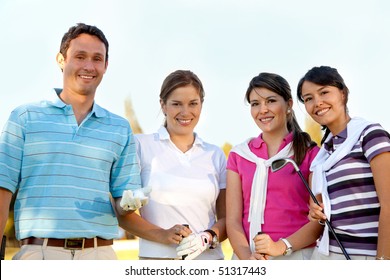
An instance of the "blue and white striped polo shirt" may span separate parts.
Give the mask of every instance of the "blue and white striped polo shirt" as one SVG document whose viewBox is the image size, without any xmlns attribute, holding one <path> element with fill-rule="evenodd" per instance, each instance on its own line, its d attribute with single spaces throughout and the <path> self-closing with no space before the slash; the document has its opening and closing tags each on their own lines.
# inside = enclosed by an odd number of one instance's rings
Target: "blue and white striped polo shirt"
<svg viewBox="0 0 390 280">
<path fill-rule="evenodd" d="M 373 176 L 370 166 L 370 161 L 376 156 L 385 152 L 390 152 L 390 143 L 389 134 L 378 124 L 373 124 L 365 128 L 358 141 L 354 146 L 351 152 L 341 160 L 326 173 L 326 177 L 328 184 L 328 190 L 331 206 L 331 224 L 335 229 L 341 242 L 345 247 L 349 254 L 376 256 L 376 252 L 378 235 L 378 224 L 380 205 L 377 195 L 374 183 Z M 347 134 L 346 129 L 334 137 L 324 144 L 325 149 L 330 153 L 346 140 Z M 332 234 L 330 234 L 330 252 L 342 253 Z"/>
<path fill-rule="evenodd" d="M 61 90 L 56 89 L 55 102 L 43 101 L 39 103 L 20 106 L 13 111 L 0 137 L 0 186 L 14 193 L 18 191 L 15 207 L 15 218 L 16 238 L 21 239 L 33 236 L 43 238 L 90 238 L 98 236 L 105 239 L 118 238 L 118 223 L 109 197 L 121 197 L 124 190 L 140 188 L 140 174 L 132 131 L 127 120 L 108 111 L 95 104 L 91 112 L 78 127 L 72 107 L 62 102 L 58 97 Z"/>
</svg>

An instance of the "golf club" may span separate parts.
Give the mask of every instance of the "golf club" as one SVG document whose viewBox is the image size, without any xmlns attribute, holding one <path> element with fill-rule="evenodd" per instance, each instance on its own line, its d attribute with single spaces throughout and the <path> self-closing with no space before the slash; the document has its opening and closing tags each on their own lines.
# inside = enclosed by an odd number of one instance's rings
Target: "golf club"
<svg viewBox="0 0 390 280">
<path fill-rule="evenodd" d="M 290 158 L 283 158 L 275 160 L 271 164 L 271 171 L 274 172 L 279 170 L 285 166 L 286 164 L 291 163 L 303 182 L 311 197 L 316 204 L 320 206 L 320 205 L 309 185 L 303 176 L 303 175 L 295 161 Z M 349 255 L 346 251 L 344 247 L 338 237 L 334 229 L 331 225 L 328 219 L 326 219 L 325 222 L 329 229 L 333 235 L 340 248 L 344 255 L 347 260 L 351 260 L 350 256 Z"/>
</svg>

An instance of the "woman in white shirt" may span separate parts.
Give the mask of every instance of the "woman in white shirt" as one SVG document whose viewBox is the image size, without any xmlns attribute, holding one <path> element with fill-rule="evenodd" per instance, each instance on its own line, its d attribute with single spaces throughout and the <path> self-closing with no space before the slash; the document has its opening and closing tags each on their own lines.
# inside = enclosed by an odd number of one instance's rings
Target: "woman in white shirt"
<svg viewBox="0 0 390 280">
<path fill-rule="evenodd" d="M 198 77 L 191 71 L 177 70 L 166 77 L 161 87 L 160 98 L 161 108 L 166 118 L 164 124 L 156 133 L 136 135 L 136 143 L 141 169 L 142 187 L 151 190 L 149 197 L 149 203 L 140 209 L 140 216 L 136 213 L 128 217 L 124 229 L 140 237 L 139 254 L 139 259 L 182 259 L 183 254 L 185 260 L 196 259 L 224 259 L 223 253 L 219 241 L 226 239 L 225 218 L 226 158 L 221 149 L 214 145 L 204 142 L 194 131 L 200 117 L 204 98 L 204 92 L 202 84 Z M 184 224 L 190 225 L 188 229 Z"/>
</svg>

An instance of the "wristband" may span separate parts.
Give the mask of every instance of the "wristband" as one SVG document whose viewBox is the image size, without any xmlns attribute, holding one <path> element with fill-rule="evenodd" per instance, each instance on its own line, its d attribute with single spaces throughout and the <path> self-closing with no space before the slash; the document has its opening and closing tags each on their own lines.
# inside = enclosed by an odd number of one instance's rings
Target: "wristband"
<svg viewBox="0 0 390 280">
<path fill-rule="evenodd" d="M 219 242 L 217 234 L 212 230 L 210 229 L 208 229 L 203 232 L 207 232 L 211 234 L 212 238 L 210 244 L 209 249 L 215 249 L 219 244 Z"/>
</svg>

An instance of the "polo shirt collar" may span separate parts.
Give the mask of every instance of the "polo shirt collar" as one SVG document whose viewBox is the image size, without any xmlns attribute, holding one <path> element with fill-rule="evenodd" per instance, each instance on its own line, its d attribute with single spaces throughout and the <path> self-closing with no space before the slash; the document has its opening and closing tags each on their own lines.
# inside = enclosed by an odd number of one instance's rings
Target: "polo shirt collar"
<svg viewBox="0 0 390 280">
<path fill-rule="evenodd" d="M 339 140 L 343 142 L 347 139 L 348 133 L 347 126 L 345 129 L 338 134 L 332 137 L 332 138 L 336 138 L 341 139 Z"/>
<path fill-rule="evenodd" d="M 60 88 L 54 88 L 55 95 L 51 102 L 50 103 L 54 106 L 60 108 L 64 108 L 68 105 L 62 101 L 59 96 L 59 95 L 62 91 L 62 89 Z M 95 102 L 94 102 L 91 113 L 90 112 L 91 116 L 93 114 L 97 117 L 104 117 L 107 115 L 106 111 Z"/>
<path fill-rule="evenodd" d="M 336 148 L 333 146 L 337 146 L 341 144 L 347 139 L 348 133 L 347 126 L 345 129 L 338 134 L 337 135 L 333 135 L 328 141 L 324 143 L 324 147 L 326 151 L 330 152 L 334 150 Z"/>
<path fill-rule="evenodd" d="M 165 126 L 161 126 L 158 131 L 158 135 L 160 140 L 170 140 L 170 136 Z M 203 140 L 196 134 L 198 133 L 193 133 L 195 134 L 195 138 L 194 145 L 198 145 L 203 146 L 204 144 Z"/>
<path fill-rule="evenodd" d="M 257 149 L 260 149 L 263 145 L 267 145 L 266 144 L 262 137 L 263 133 L 262 133 L 256 138 L 255 138 L 250 142 L 253 147 Z M 281 145 L 280 148 L 281 149 L 287 145 L 288 143 L 292 142 L 293 137 L 293 133 L 291 132 L 284 137 Z"/>
</svg>

